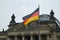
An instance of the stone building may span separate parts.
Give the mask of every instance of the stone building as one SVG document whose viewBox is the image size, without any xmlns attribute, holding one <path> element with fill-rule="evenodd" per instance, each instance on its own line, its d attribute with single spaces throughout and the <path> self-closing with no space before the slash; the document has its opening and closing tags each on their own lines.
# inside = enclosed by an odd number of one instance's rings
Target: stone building
<svg viewBox="0 0 60 40">
<path fill-rule="evenodd" d="M 0 32 L 0 40 L 60 40 L 60 22 L 58 21 L 59 20 L 54 17 L 54 13 L 53 10 L 51 10 L 50 15 L 45 14 L 41 15 L 40 14 L 40 19 L 38 21 L 34 21 L 30 23 L 26 26 L 23 25 L 23 23 L 17 23 L 15 22 L 15 18 L 14 14 L 12 15 L 10 23 L 8 26 L 9 27 L 5 32 L 3 28 L 3 31 Z"/>
</svg>

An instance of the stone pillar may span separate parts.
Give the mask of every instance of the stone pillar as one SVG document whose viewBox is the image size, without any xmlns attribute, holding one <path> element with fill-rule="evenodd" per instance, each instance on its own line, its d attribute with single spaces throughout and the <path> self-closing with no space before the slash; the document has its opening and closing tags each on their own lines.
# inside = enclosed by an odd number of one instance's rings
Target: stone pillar
<svg viewBox="0 0 60 40">
<path fill-rule="evenodd" d="M 25 39 L 23 34 L 22 39 L 23 40 Z"/>
<path fill-rule="evenodd" d="M 15 40 L 17 40 L 17 36 L 15 36 Z"/>
<path fill-rule="evenodd" d="M 7 40 L 10 40 L 9 36 L 7 36 Z"/>
<path fill-rule="evenodd" d="M 39 40 L 41 40 L 41 35 L 39 35 Z"/>
<path fill-rule="evenodd" d="M 55 31 L 52 35 L 51 39 L 53 40 L 57 40 L 56 36 L 56 32 Z"/>
<path fill-rule="evenodd" d="M 7 39 L 8 40 L 10 40 L 9 36 Z"/>
<path fill-rule="evenodd" d="M 47 40 L 49 40 L 49 35 L 47 35 Z"/>
<path fill-rule="evenodd" d="M 32 34 L 30 40 L 33 40 L 33 36 Z"/>
</svg>

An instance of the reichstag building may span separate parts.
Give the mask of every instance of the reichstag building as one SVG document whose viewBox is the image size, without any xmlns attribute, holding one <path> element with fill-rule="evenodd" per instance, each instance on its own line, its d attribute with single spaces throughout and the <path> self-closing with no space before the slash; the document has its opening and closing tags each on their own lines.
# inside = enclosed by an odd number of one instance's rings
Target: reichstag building
<svg viewBox="0 0 60 40">
<path fill-rule="evenodd" d="M 3 28 L 3 31 L 0 31 L 0 40 L 60 40 L 60 24 L 59 20 L 55 17 L 54 18 L 54 14 L 53 10 L 51 10 L 50 15 L 46 14 L 39 15 L 40 19 L 38 21 L 34 21 L 30 23 L 26 26 L 23 25 L 23 22 L 19 23 L 16 23 L 15 19 L 15 15 L 14 14 L 11 16 L 11 20 L 8 26 L 9 27 L 5 32 Z M 27 17 L 28 17 L 28 16 L 27 15 Z"/>
</svg>

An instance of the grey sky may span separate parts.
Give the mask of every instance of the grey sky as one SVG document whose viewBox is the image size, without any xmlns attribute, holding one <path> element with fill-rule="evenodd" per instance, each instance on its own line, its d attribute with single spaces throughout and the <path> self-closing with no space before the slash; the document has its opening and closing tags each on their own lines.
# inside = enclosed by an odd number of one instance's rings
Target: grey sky
<svg viewBox="0 0 60 40">
<path fill-rule="evenodd" d="M 60 8 L 60 0 L 0 0 L 0 32 L 4 27 L 5 31 L 8 27 L 8 25 L 11 19 L 12 14 L 14 13 L 16 17 L 16 19 L 15 19 L 17 23 L 20 22 L 22 22 L 22 17 L 31 13 L 38 7 L 38 4 L 40 4 L 40 14 L 49 14 L 52 8 L 55 13 L 54 17 L 55 16 L 60 22 L 60 13 L 59 15 L 60 11 L 59 12 Z"/>
</svg>

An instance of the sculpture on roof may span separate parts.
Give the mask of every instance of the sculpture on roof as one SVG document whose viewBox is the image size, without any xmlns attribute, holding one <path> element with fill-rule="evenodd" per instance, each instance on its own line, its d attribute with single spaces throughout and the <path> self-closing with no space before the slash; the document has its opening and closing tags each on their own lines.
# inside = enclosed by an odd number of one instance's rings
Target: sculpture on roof
<svg viewBox="0 0 60 40">
<path fill-rule="evenodd" d="M 9 26 L 12 26 L 16 24 L 15 20 L 15 16 L 14 13 L 11 17 L 11 20 Z"/>
</svg>

